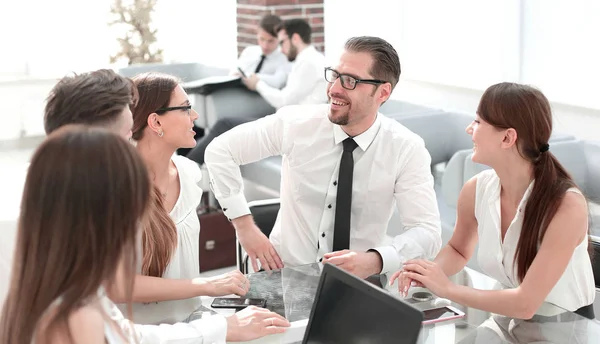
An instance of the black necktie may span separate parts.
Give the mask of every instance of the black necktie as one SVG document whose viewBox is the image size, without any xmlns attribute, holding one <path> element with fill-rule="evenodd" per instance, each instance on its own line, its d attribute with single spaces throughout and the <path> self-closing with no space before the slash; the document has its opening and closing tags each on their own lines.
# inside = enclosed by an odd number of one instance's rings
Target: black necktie
<svg viewBox="0 0 600 344">
<path fill-rule="evenodd" d="M 343 151 L 341 159 L 337 184 L 338 189 L 337 192 L 335 217 L 334 228 L 333 251 L 337 251 L 345 249 L 349 249 L 350 239 L 351 210 L 353 173 L 354 163 L 352 151 L 357 147 L 357 143 L 350 137 L 343 141 Z"/>
<path fill-rule="evenodd" d="M 259 72 L 261 69 L 264 61 L 266 57 L 265 55 L 261 55 L 261 59 L 255 70 L 255 73 L 259 73 Z"/>
</svg>

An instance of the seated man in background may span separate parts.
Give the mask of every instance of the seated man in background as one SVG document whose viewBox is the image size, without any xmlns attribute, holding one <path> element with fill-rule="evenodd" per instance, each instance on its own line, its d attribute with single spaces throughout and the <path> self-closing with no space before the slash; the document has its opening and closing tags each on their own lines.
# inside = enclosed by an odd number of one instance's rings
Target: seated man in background
<svg viewBox="0 0 600 344">
<path fill-rule="evenodd" d="M 242 76 L 239 70 L 240 68 L 244 73 L 246 77 L 256 73 L 265 83 L 272 87 L 279 89 L 284 86 L 291 68 L 291 64 L 288 60 L 287 56 L 278 48 L 278 41 L 276 27 L 281 24 L 281 20 L 278 16 L 272 15 L 266 15 L 261 20 L 257 29 L 257 39 L 258 45 L 252 45 L 245 48 L 240 55 L 236 65 L 229 74 Z"/>
<path fill-rule="evenodd" d="M 129 106 L 137 102 L 137 91 L 132 81 L 110 70 L 103 69 L 88 73 L 65 77 L 58 82 L 51 91 L 48 97 L 44 115 L 44 128 L 48 135 L 63 126 L 70 124 L 83 124 L 107 128 L 126 139 L 130 138 L 132 134 L 133 117 Z M 142 337 L 141 342 L 146 344 L 178 342 L 185 343 L 200 342 L 225 343 L 225 339 L 233 341 L 242 341 L 257 338 L 272 333 L 282 332 L 290 324 L 278 315 L 265 309 L 251 308 L 228 317 L 208 315 L 188 323 L 182 323 L 154 325 L 135 325 L 136 332 Z M 14 243 L 11 243 L 11 252 L 0 251 L 1 259 L 8 262 L 7 266 L 12 266 L 12 254 Z M 1 271 L 0 283 L 6 285 L 9 281 L 10 271 Z M 6 295 L 2 294 L 0 298 L 2 304 Z M 114 309 L 115 313 L 120 313 L 119 309 Z"/>
<path fill-rule="evenodd" d="M 325 57 L 311 43 L 312 29 L 304 19 L 290 19 L 283 22 L 276 28 L 282 51 L 290 61 L 294 63 L 288 77 L 286 85 L 282 90 L 268 84 L 262 75 L 253 74 L 241 79 L 250 90 L 255 90 L 272 106 L 277 109 L 287 105 L 306 104 L 323 104 L 327 103 L 326 92 L 326 84 L 323 78 L 325 63 Z M 186 156 L 200 164 L 204 164 L 204 155 L 207 146 L 215 137 L 240 124 L 254 120 L 256 118 L 237 117 L 233 118 L 223 118 L 217 121 L 206 136 L 199 140 L 197 146 Z"/>
<path fill-rule="evenodd" d="M 375 37 L 355 37 L 348 40 L 337 66 L 326 69 L 324 79 L 328 82 L 327 93 L 329 104 L 285 106 L 275 114 L 238 126 L 218 137 L 210 144 L 206 152 L 206 163 L 210 176 L 210 184 L 226 216 L 231 219 L 240 242 L 248 254 L 254 269 L 258 269 L 257 259 L 265 270 L 318 262 L 331 263 L 362 278 L 399 269 L 404 262 L 415 257 L 435 257 L 441 246 L 440 221 L 430 164 L 431 159 L 422 139 L 398 122 L 377 112 L 381 104 L 388 100 L 400 77 L 400 63 L 396 50 L 385 40 Z M 275 155 L 282 155 L 281 186 L 281 207 L 269 240 L 255 224 L 244 195 L 244 188 L 239 166 Z M 394 204 L 399 211 L 403 232 L 388 245 L 385 239 Z"/>
</svg>

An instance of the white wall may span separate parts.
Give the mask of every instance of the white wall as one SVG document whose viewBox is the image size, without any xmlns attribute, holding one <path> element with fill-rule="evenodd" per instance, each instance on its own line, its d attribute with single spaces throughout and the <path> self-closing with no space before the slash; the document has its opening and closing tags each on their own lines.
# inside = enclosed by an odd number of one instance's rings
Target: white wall
<svg viewBox="0 0 600 344">
<path fill-rule="evenodd" d="M 3 105 L 0 118 L 4 126 L 0 132 L 0 140 L 14 139 L 24 136 L 43 134 L 42 115 L 46 96 L 58 78 L 72 72 L 82 72 L 103 68 L 118 68 L 123 65 L 109 65 L 109 58 L 118 48 L 117 37 L 122 36 L 118 29 L 107 25 L 111 18 L 110 7 L 114 0 L 1 0 L 0 5 L 0 39 L 0 101 Z M 236 31 L 236 0 L 167 0 L 158 2 L 153 17 L 154 27 L 158 28 L 157 45 L 164 49 L 165 62 L 198 62 L 216 66 L 228 67 L 234 63 L 237 57 Z"/>
<path fill-rule="evenodd" d="M 555 115 L 555 130 L 572 133 L 581 138 L 598 139 L 600 128 L 600 100 L 597 83 L 600 78 L 600 45 L 595 43 L 600 41 L 600 0 L 451 0 L 370 0 L 368 8 L 363 3 L 340 0 L 324 0 L 326 53 L 329 61 L 335 60 L 347 38 L 356 35 L 375 35 L 386 39 L 396 47 L 400 56 L 402 68 L 401 80 L 393 94 L 395 98 L 440 108 L 474 114 L 480 97 L 487 86 L 503 81 L 521 82 L 539 87 L 552 102 Z"/>
</svg>

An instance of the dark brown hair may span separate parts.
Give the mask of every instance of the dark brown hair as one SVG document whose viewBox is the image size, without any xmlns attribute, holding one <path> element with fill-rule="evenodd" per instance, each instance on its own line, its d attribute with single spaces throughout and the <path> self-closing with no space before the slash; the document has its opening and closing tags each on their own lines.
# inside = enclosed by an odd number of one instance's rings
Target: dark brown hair
<svg viewBox="0 0 600 344">
<path fill-rule="evenodd" d="M 138 232 L 138 223 L 145 214 L 150 188 L 146 167 L 132 145 L 116 134 L 104 129 L 74 125 L 68 125 L 53 133 L 45 140 L 33 155 L 26 180 L 18 224 L 18 232 L 9 293 L 4 306 L 0 323 L 0 343 L 30 344 L 35 333 L 37 338 L 48 338 L 45 334 L 68 328 L 68 318 L 75 311 L 93 299 L 101 286 L 116 283 L 116 270 L 122 262 L 126 281 L 125 290 L 127 299 L 131 301 L 136 265 L 136 236 Z M 61 302 L 46 313 L 54 301 L 60 298 Z"/>
<path fill-rule="evenodd" d="M 285 30 L 288 37 L 291 39 L 294 33 L 298 34 L 302 40 L 306 44 L 310 44 L 311 42 L 312 29 L 305 19 L 295 18 L 283 21 L 274 28 L 277 33 L 282 30 Z"/>
<path fill-rule="evenodd" d="M 368 53 L 373 57 L 373 63 L 369 72 L 374 78 L 385 81 L 390 82 L 393 90 L 397 83 L 398 83 L 401 72 L 401 68 L 399 58 L 397 53 L 393 46 L 383 39 L 377 37 L 367 36 L 362 36 L 358 37 L 353 37 L 347 40 L 344 47 L 346 51 Z"/>
<path fill-rule="evenodd" d="M 110 125 L 117 121 L 125 107 L 134 104 L 137 94 L 131 80 L 107 69 L 101 69 L 96 71 L 62 78 L 52 89 L 47 99 L 44 116 L 44 127 L 47 134 L 66 124 Z"/>
<path fill-rule="evenodd" d="M 486 122 L 499 129 L 513 128 L 517 133 L 516 148 L 522 157 L 533 164 L 535 182 L 525 208 L 523 224 L 515 255 L 518 279 L 522 281 L 538 251 L 538 246 L 543 239 L 548 226 L 558 209 L 566 192 L 569 188 L 576 187 L 575 183 L 570 175 L 551 152 L 546 150 L 552 131 L 552 114 L 549 100 L 538 90 L 529 86 L 512 83 L 500 83 L 490 87 L 484 92 L 477 110 L 478 115 Z"/>
<path fill-rule="evenodd" d="M 261 18 L 260 22 L 259 23 L 259 27 L 269 34 L 270 35 L 276 38 L 277 34 L 276 27 L 282 23 L 282 21 L 280 17 L 275 15 L 268 14 Z"/>
<path fill-rule="evenodd" d="M 161 278 L 177 245 L 177 233 L 176 226 L 164 207 L 164 200 L 158 188 L 154 185 L 148 215 L 143 226 L 143 234 L 142 238 L 143 248 L 142 274 Z M 153 113 L 162 114 L 157 112 L 158 109 L 169 106 L 171 95 L 180 82 L 176 77 L 166 74 L 150 72 L 138 75 L 133 78 L 134 84 L 138 92 L 139 100 L 136 106 L 132 108 L 133 120 L 132 139 L 137 140 L 142 139 L 149 115 Z"/>
</svg>

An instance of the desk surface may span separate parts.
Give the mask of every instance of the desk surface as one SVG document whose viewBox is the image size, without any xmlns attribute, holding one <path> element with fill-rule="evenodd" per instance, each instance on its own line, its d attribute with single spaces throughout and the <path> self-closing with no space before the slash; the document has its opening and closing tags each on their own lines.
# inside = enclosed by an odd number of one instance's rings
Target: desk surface
<svg viewBox="0 0 600 344">
<path fill-rule="evenodd" d="M 438 298 L 423 303 L 412 300 L 412 293 L 424 290 L 413 287 L 405 301 L 422 310 L 450 304 L 466 313 L 464 319 L 423 326 L 418 343 L 480 343 L 484 344 L 541 342 L 546 343 L 600 343 L 600 322 L 588 319 L 566 311 L 557 317 L 547 318 L 535 316 L 532 320 L 527 321 L 494 315 L 477 309 L 469 308 Z M 267 298 L 267 308 L 284 316 L 292 323 L 292 327 L 285 334 L 272 336 L 253 341 L 251 343 L 300 343 L 311 311 L 322 268 L 322 264 L 310 264 L 292 268 L 285 268 L 277 271 L 256 273 L 248 275 L 251 285 L 247 298 Z M 499 285 L 495 280 L 471 269 L 466 268 L 451 278 L 455 283 L 481 289 L 499 289 Z M 388 287 L 388 275 L 374 276 L 374 283 L 379 283 L 395 296 L 401 298 L 395 286 Z M 206 307 L 210 306 L 213 298 L 204 298 L 202 304 Z"/>
</svg>

